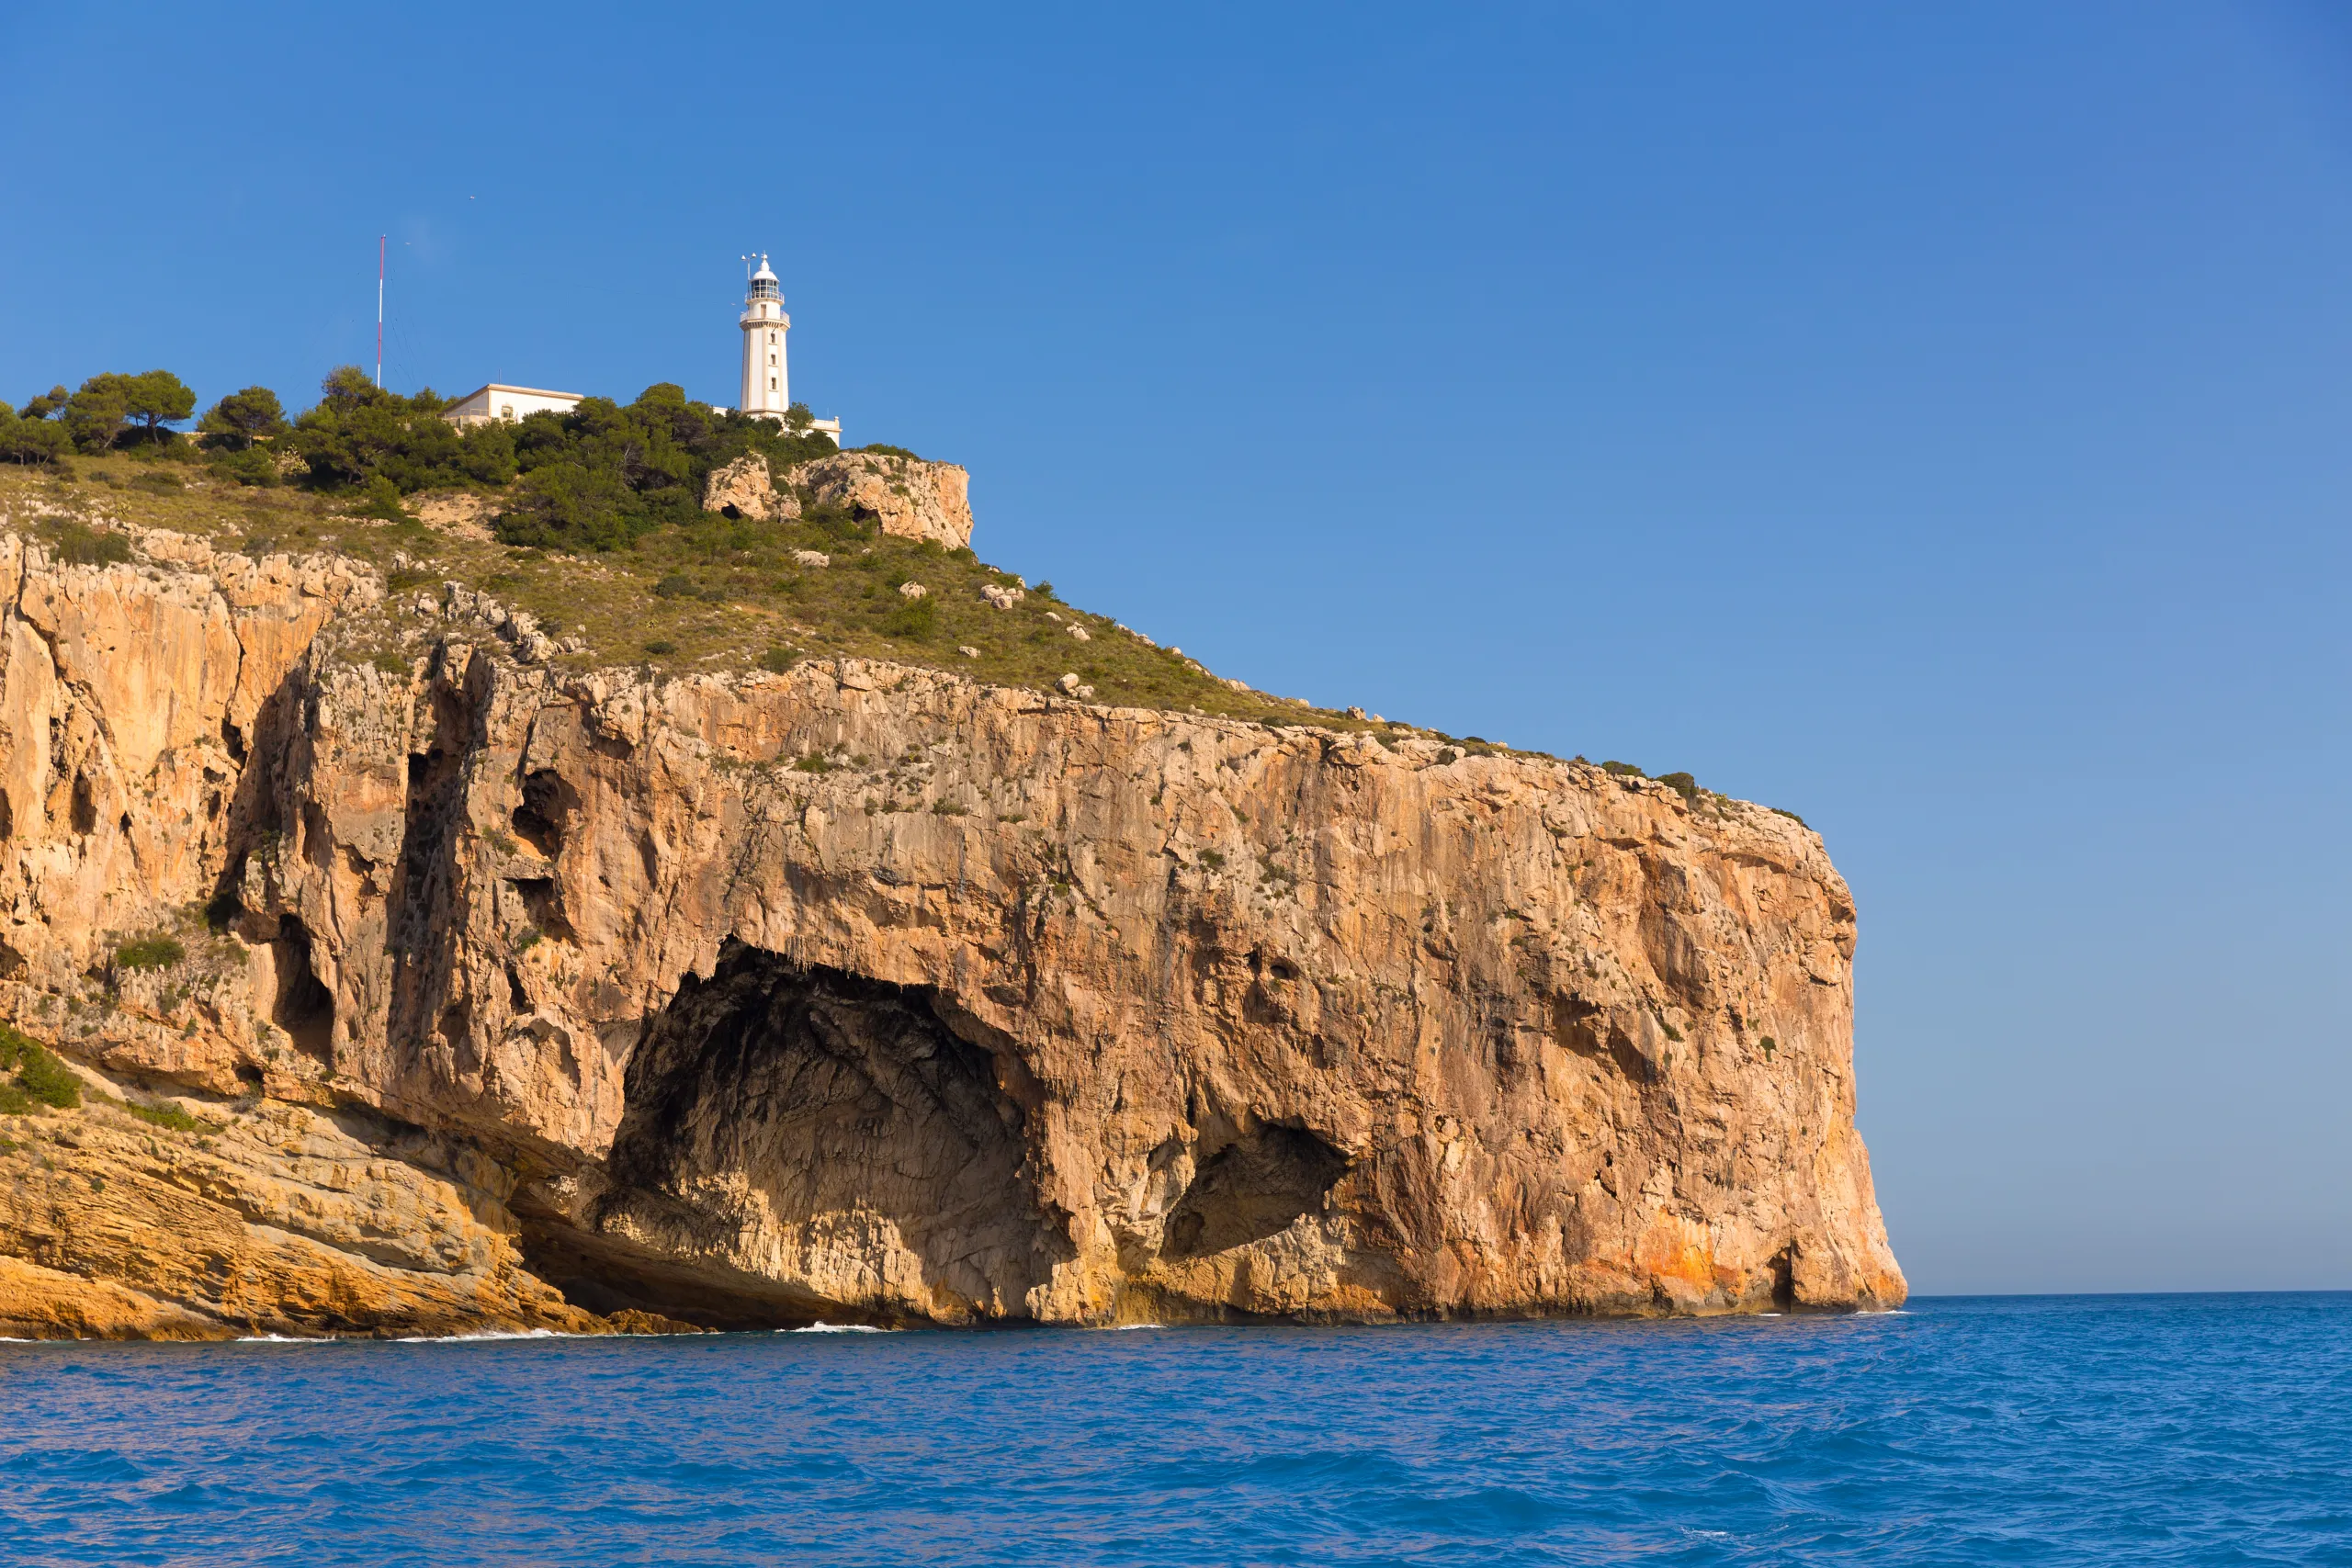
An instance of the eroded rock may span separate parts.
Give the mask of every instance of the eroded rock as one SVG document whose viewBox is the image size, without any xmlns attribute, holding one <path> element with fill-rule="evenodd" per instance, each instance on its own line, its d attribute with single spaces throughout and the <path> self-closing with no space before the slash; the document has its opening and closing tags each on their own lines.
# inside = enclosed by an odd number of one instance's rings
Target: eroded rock
<svg viewBox="0 0 2352 1568">
<path fill-rule="evenodd" d="M 974 524 L 968 499 L 968 474 L 962 467 L 872 452 L 846 452 L 796 466 L 788 478 L 817 503 L 838 505 L 874 520 L 884 534 L 914 539 L 930 539 L 952 549 L 968 545 Z"/>
<path fill-rule="evenodd" d="M 30 1332 L 432 1331 L 470 1325 L 1309 1319 L 1855 1307 L 1903 1299 L 1852 1118 L 1850 897 L 1815 836 L 1784 815 L 1569 763 L 1095 705 L 1074 672 L 1060 701 L 925 669 L 826 659 L 775 675 L 563 674 L 528 661 L 544 632 L 470 590 L 445 592 L 438 642 L 402 671 L 336 655 L 337 626 L 381 591 L 346 562 L 215 556 L 195 542 L 143 536 L 141 565 L 69 568 L 0 536 L 0 1013 L 122 1089 L 174 1088 L 222 1130 L 152 1150 L 103 1105 L 28 1123 L 55 1171 L 0 1216 L 0 1319 Z M 178 920 L 186 962 L 92 988 L 114 942 Z M 198 1263 L 235 1258 L 233 1290 Z"/>
</svg>

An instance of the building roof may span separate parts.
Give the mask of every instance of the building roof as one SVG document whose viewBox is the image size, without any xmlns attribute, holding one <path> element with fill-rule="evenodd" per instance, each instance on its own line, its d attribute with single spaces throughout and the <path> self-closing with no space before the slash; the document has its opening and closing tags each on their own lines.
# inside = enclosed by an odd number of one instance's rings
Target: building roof
<svg viewBox="0 0 2352 1568">
<path fill-rule="evenodd" d="M 496 383 L 488 383 L 453 400 L 457 403 L 461 403 L 491 392 L 520 393 L 534 396 L 571 400 L 575 402 L 583 399 L 585 394 Z"/>
</svg>

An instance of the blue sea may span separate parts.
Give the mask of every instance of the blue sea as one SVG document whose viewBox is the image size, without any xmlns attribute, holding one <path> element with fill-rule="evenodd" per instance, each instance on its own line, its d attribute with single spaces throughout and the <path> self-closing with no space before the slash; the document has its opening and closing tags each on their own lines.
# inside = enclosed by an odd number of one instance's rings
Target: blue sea
<svg viewBox="0 0 2352 1568">
<path fill-rule="evenodd" d="M 141 1345 L 0 1344 L 0 1561 L 12 1564 L 283 1564 L 1432 1563 L 2352 1563 L 2352 1294 L 1924 1299 L 1902 1314 L 1649 1323 L 1558 1322 L 1351 1329 L 787 1333 L 678 1338 Z"/>
</svg>

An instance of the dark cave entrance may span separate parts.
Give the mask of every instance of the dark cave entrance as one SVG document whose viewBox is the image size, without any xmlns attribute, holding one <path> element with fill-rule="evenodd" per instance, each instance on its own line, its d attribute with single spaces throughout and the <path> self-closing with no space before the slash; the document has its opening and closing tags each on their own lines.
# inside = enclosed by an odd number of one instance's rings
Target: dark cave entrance
<svg viewBox="0 0 2352 1568">
<path fill-rule="evenodd" d="M 1347 1169 L 1348 1157 L 1311 1130 L 1265 1124 L 1202 1161 L 1192 1182 L 1167 1216 L 1162 1254 L 1174 1259 L 1203 1256 L 1277 1235 L 1303 1215 L 1322 1213 L 1329 1193 Z"/>
<path fill-rule="evenodd" d="M 971 1321 L 1025 1314 L 1024 1296 L 1069 1250 L 1044 1210 L 1029 1169 L 1025 1114 L 1001 1085 L 995 1055 L 953 1028 L 928 987 L 889 986 L 730 942 L 708 981 L 689 976 L 667 1009 L 649 1019 L 626 1074 L 626 1110 L 606 1162 L 612 1184 L 579 1224 L 524 1209 L 526 1257 L 576 1304 L 603 1313 L 632 1306 L 713 1327 L 758 1328 L 825 1321 Z M 796 1260 L 824 1259 L 814 1284 Z M 785 1259 L 770 1272 L 755 1265 L 763 1258 Z"/>
<path fill-rule="evenodd" d="M 334 996 L 317 977 L 312 963 L 311 936 L 302 921 L 291 914 L 281 916 L 279 935 L 271 942 L 277 988 L 270 1016 L 302 1053 L 332 1067 L 334 1064 L 333 1040 L 335 1013 Z"/>
</svg>

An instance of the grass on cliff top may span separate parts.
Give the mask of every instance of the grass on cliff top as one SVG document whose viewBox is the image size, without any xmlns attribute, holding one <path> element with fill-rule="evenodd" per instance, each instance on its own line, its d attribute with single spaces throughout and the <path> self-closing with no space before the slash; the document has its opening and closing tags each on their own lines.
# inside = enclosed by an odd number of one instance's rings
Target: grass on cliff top
<svg viewBox="0 0 2352 1568">
<path fill-rule="evenodd" d="M 807 658 L 850 655 L 932 666 L 997 684 L 1049 690 L 1066 673 L 1092 687 L 1095 702 L 1341 729 L 1399 729 L 1252 691 L 1237 691 L 1191 660 L 1061 601 L 1046 582 L 1033 582 L 1014 608 L 999 611 L 980 596 L 983 586 L 1015 586 L 1015 576 L 983 563 L 972 551 L 890 537 L 838 514 L 778 524 L 716 516 L 651 533 L 633 547 L 582 556 L 465 538 L 421 524 L 358 515 L 337 499 L 293 489 L 249 489 L 223 483 L 193 465 L 117 457 L 74 460 L 61 470 L 0 469 L 0 504 L 24 523 L 31 501 L 57 511 L 38 528 L 75 559 L 118 559 L 126 553 L 107 528 L 117 521 L 188 533 L 252 555 L 339 551 L 383 571 L 397 601 L 379 629 L 380 657 L 400 657 L 401 634 L 424 624 L 399 606 L 453 580 L 534 615 L 549 636 L 587 645 L 551 661 L 561 670 L 634 664 L 665 674 L 759 668 L 780 670 Z M 801 565 L 795 551 L 823 552 L 830 566 Z M 1495 749 L 1476 738 L 1453 742 L 1473 752 Z M 898 592 L 910 581 L 926 590 L 917 600 Z"/>
<path fill-rule="evenodd" d="M 775 524 L 703 514 L 695 524 L 658 529 L 628 548 L 582 556 L 468 538 L 412 520 L 359 515 L 354 501 L 291 488 L 241 488 L 189 463 L 118 456 L 36 468 L 0 467 L 0 521 L 32 523 L 70 558 L 96 563 L 129 558 L 128 546 L 108 525 L 125 522 L 195 535 L 249 555 L 341 552 L 377 568 L 393 592 L 387 608 L 345 640 L 346 649 L 390 669 L 405 667 L 429 621 L 405 614 L 401 604 L 454 580 L 534 615 L 549 636 L 586 645 L 552 661 L 573 671 L 628 663 L 664 675 L 762 668 L 780 671 L 805 659 L 847 654 L 943 669 L 998 685 L 1046 689 L 1073 672 L 1100 703 L 1227 716 L 1263 724 L 1428 737 L 1470 755 L 1548 755 L 1423 727 L 1368 720 L 1229 685 L 1190 659 L 1120 629 L 1110 618 L 1069 606 L 1040 581 L 1009 612 L 989 605 L 979 590 L 1018 581 L 965 550 L 889 537 L 838 513 Z M 1731 799 L 1701 786 L 1687 772 L 1657 775 L 1695 808 L 1718 817 Z M 1603 768 L 1631 782 L 1650 777 L 1633 764 L 1611 761 Z M 799 564 L 799 550 L 825 553 L 827 567 Z M 909 581 L 923 584 L 925 596 L 911 600 L 897 591 Z"/>
</svg>

